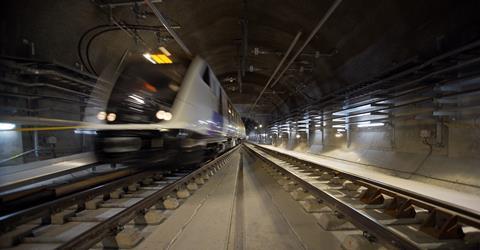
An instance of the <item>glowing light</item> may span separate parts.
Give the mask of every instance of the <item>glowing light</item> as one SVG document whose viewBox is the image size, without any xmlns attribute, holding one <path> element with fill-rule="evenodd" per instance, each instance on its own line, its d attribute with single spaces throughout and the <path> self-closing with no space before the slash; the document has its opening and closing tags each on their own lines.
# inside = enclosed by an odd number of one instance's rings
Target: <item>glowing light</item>
<svg viewBox="0 0 480 250">
<path fill-rule="evenodd" d="M 149 61 L 154 64 L 156 64 L 156 62 L 152 59 L 150 54 L 148 53 L 144 53 L 143 56 L 145 58 Z"/>
<path fill-rule="evenodd" d="M 164 120 L 168 121 L 172 119 L 173 115 L 169 112 L 165 112 L 164 116 Z"/>
<path fill-rule="evenodd" d="M 157 91 L 156 87 L 147 82 L 144 82 L 144 85 L 145 89 L 146 89 L 151 92 L 157 92 Z"/>
<path fill-rule="evenodd" d="M 255 126 L 254 129 L 257 129 L 259 127 Z"/>
<path fill-rule="evenodd" d="M 98 120 L 105 120 L 107 116 L 107 113 L 103 111 L 100 112 L 96 115 L 98 116 L 96 116 Z"/>
<path fill-rule="evenodd" d="M 345 125 L 334 125 L 331 127 L 336 128 L 345 128 Z"/>
<path fill-rule="evenodd" d="M 156 63 L 161 64 L 169 64 L 173 62 L 166 56 L 162 54 L 152 54 L 151 57 Z"/>
<path fill-rule="evenodd" d="M 163 110 L 159 110 L 156 114 L 156 117 L 160 120 L 165 120 L 167 121 L 172 119 L 173 115 L 169 112 Z M 200 121 L 198 122 L 204 122 L 206 125 L 206 122 L 198 120 Z"/>
<path fill-rule="evenodd" d="M 111 122 L 112 122 L 116 120 L 116 114 L 114 113 L 110 113 L 108 114 L 106 119 Z"/>
<path fill-rule="evenodd" d="M 335 131 L 340 132 L 345 132 L 347 130 L 343 129 L 338 129 Z"/>
<path fill-rule="evenodd" d="M 364 124 L 358 124 L 357 127 L 375 127 L 384 126 L 384 123 L 368 123 Z"/>
<path fill-rule="evenodd" d="M 302 136 L 300 134 L 296 134 L 296 138 L 298 139 Z"/>
<path fill-rule="evenodd" d="M 77 129 L 73 131 L 75 132 L 73 133 L 78 134 L 94 135 L 98 134 L 96 133 L 98 132 L 91 130 L 81 130 Z"/>
<path fill-rule="evenodd" d="M 16 126 L 15 124 L 11 123 L 0 123 L 0 130 L 11 130 L 15 128 Z"/>
<path fill-rule="evenodd" d="M 163 54 L 152 54 L 146 53 L 142 55 L 149 61 L 154 64 L 172 64 L 173 62 L 167 55 Z"/>
<path fill-rule="evenodd" d="M 161 46 L 160 48 L 159 46 L 159 50 L 164 54 L 169 57 L 171 56 L 171 54 L 165 47 Z"/>
<path fill-rule="evenodd" d="M 355 115 L 349 116 L 350 117 L 358 117 L 371 115 L 371 113 L 369 112 L 365 113 L 363 113 Z"/>
<path fill-rule="evenodd" d="M 262 128 L 262 124 L 261 125 L 260 123 L 259 128 Z"/>
<path fill-rule="evenodd" d="M 160 120 L 163 120 L 165 118 L 165 114 L 166 112 L 162 110 L 160 110 L 156 113 L 156 117 Z"/>
<path fill-rule="evenodd" d="M 344 136 L 343 135 L 342 133 L 336 133 L 335 136 L 336 138 L 340 138 Z"/>
</svg>

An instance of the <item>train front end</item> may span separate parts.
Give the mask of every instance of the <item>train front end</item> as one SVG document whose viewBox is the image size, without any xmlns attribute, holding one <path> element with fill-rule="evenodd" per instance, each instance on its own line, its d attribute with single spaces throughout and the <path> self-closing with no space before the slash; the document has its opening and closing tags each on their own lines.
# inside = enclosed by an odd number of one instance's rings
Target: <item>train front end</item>
<svg viewBox="0 0 480 250">
<path fill-rule="evenodd" d="M 105 109 L 97 111 L 96 118 L 99 123 L 103 123 L 105 127 L 97 130 L 96 144 L 96 154 L 100 161 L 111 163 L 146 163 L 157 164 L 173 158 L 178 152 L 177 146 L 179 138 L 183 134 L 178 130 L 166 129 L 164 125 L 173 118 L 172 110 L 177 94 L 181 87 L 188 65 L 179 63 L 171 64 L 151 64 L 140 58 L 130 60 L 116 81 Z"/>
</svg>

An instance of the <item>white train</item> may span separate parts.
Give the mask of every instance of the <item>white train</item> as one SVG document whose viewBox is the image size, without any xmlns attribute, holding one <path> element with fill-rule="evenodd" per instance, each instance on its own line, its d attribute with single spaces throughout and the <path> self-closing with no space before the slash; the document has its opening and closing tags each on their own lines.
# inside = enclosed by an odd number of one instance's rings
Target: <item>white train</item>
<svg viewBox="0 0 480 250">
<path fill-rule="evenodd" d="M 206 62 L 202 58 L 197 57 L 187 65 L 179 63 L 169 64 L 150 64 L 140 57 L 132 59 L 124 69 L 113 88 L 106 109 L 97 111 L 96 118 L 100 123 L 97 127 L 96 152 L 100 159 L 105 162 L 115 163 L 144 162 L 154 163 L 173 159 L 177 162 L 188 163 L 196 162 L 212 156 L 236 145 L 245 137 L 245 129 L 240 116 L 233 107 L 220 83 Z"/>
</svg>

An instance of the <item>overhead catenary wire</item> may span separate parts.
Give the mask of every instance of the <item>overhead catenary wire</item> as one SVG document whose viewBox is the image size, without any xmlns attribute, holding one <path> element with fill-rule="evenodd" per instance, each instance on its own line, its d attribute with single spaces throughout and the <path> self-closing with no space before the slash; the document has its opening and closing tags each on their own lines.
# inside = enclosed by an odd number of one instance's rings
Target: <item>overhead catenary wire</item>
<svg viewBox="0 0 480 250">
<path fill-rule="evenodd" d="M 326 22 L 343 0 L 335 0 L 335 1 L 330 7 L 325 14 L 311 33 L 293 57 L 292 57 L 283 70 L 278 76 L 275 81 L 271 84 L 271 88 L 273 88 L 278 82 L 291 65 L 296 59 L 303 51 L 320 29 Z"/>
<path fill-rule="evenodd" d="M 298 41 L 302 33 L 303 32 L 298 32 L 294 39 L 292 41 L 289 47 L 281 60 L 270 77 L 266 83 L 264 87 L 256 99 L 254 103 L 250 109 L 250 113 L 253 111 L 258 102 L 262 96 L 281 67 L 291 52 Z"/>
<path fill-rule="evenodd" d="M 172 28 L 172 27 L 161 13 L 151 1 L 152 0 L 144 0 L 144 1 L 151 9 L 155 15 L 168 32 L 182 49 L 188 57 L 193 57 L 193 55 L 186 45 L 185 44 L 178 35 Z"/>
</svg>

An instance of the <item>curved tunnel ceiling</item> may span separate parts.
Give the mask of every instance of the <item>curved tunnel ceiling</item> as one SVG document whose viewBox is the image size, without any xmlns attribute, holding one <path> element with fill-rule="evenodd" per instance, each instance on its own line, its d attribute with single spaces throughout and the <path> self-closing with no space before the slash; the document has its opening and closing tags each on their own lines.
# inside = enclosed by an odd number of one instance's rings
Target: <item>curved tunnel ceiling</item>
<svg viewBox="0 0 480 250">
<path fill-rule="evenodd" d="M 381 72 L 410 58 L 428 58 L 478 38 L 480 16 L 476 13 L 480 6 L 480 1 L 432 1 L 374 0 L 367 3 L 363 1 L 343 1 L 275 87 L 267 90 L 252 114 L 253 119 L 274 119 L 294 109 L 316 101 L 331 92 L 355 83 L 373 78 Z M 244 116 L 249 116 L 248 111 L 297 33 L 303 32 L 293 52 L 302 44 L 333 2 L 332 0 L 212 0 L 208 1 L 188 0 L 180 1 L 164 0 L 154 4 L 168 19 L 173 26 L 180 26 L 176 30 L 189 49 L 207 60 L 226 90 L 230 98 Z M 79 59 L 76 52 L 77 43 L 84 32 L 97 25 L 110 24 L 109 15 L 122 22 L 133 24 L 156 26 L 162 25 L 146 5 L 140 4 L 109 8 L 108 4 L 132 1 L 120 0 L 73 1 L 33 1 L 21 0 L 7 2 L 10 8 L 23 9 L 14 16 L 6 12 L 7 22 L 15 21 L 14 29 L 6 31 L 18 40 L 27 37 L 36 42 L 40 57 L 78 66 Z M 100 36 L 92 43 L 90 54 L 92 63 L 99 72 L 113 60 L 118 60 L 126 49 L 141 53 L 141 46 L 122 31 L 113 31 Z M 139 34 L 149 47 L 156 48 L 162 43 L 174 54 L 174 58 L 186 58 L 174 40 L 164 31 L 155 32 L 138 30 Z M 19 48 L 4 42 L 3 53 L 14 54 Z M 238 71 L 245 71 L 239 84 Z"/>
</svg>

